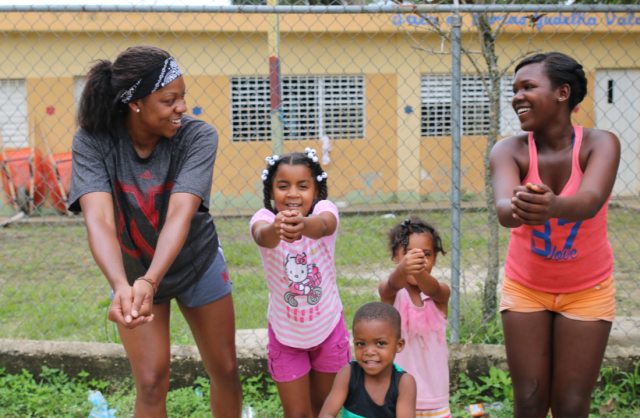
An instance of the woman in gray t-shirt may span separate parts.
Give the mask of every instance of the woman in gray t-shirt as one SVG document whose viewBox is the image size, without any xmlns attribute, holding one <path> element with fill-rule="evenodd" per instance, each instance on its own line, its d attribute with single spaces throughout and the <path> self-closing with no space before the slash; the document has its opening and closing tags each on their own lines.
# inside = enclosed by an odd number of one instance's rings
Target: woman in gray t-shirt
<svg viewBox="0 0 640 418">
<path fill-rule="evenodd" d="M 218 142 L 217 132 L 211 125 L 186 115 L 185 85 L 181 70 L 167 52 L 156 47 L 138 46 L 123 51 L 114 62 L 101 60 L 90 69 L 78 110 L 79 129 L 73 139 L 73 166 L 70 196 L 70 211 L 83 211 L 93 256 L 112 287 L 113 296 L 108 318 L 115 322 L 132 367 L 137 390 L 135 417 L 166 417 L 166 397 L 169 386 L 170 341 L 169 331 L 170 300 L 175 298 L 192 331 L 207 371 L 212 380 L 211 407 L 216 417 L 241 417 L 242 392 L 236 360 L 234 310 L 229 276 L 209 207 L 212 177 Z"/>
</svg>

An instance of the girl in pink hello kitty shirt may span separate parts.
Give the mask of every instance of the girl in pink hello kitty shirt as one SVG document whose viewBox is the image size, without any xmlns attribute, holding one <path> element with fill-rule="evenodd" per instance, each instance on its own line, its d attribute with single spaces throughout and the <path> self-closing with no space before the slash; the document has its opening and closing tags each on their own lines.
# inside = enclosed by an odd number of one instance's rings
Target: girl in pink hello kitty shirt
<svg viewBox="0 0 640 418">
<path fill-rule="evenodd" d="M 269 306 L 267 318 L 269 325 L 268 359 L 269 369 L 277 385 L 285 417 L 317 417 L 332 387 L 335 375 L 350 359 L 349 333 L 345 327 L 343 309 L 337 288 L 334 252 L 339 221 L 338 209 L 327 198 L 327 176 L 318 162 L 315 150 L 307 148 L 304 153 L 297 152 L 267 158 L 267 167 L 262 174 L 265 208 L 258 211 L 252 218 L 250 224 L 252 237 L 258 245 L 262 258 L 269 290 Z"/>
</svg>

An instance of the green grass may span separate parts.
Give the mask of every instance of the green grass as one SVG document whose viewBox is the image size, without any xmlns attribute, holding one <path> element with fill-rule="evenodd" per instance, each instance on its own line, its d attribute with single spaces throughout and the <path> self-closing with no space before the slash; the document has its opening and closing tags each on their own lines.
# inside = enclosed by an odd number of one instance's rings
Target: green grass
<svg viewBox="0 0 640 418">
<path fill-rule="evenodd" d="M 109 303 L 109 287 L 88 249 L 85 226 L 78 224 L 73 226 L 14 226 L 0 230 L 0 338 L 20 338 L 40 340 L 67 340 L 109 342 L 118 340 L 115 329 L 105 318 Z M 337 280 L 348 324 L 356 309 L 366 302 L 376 300 L 377 280 L 372 273 L 378 270 L 392 268 L 386 234 L 404 215 L 399 215 L 397 219 L 383 219 L 378 215 L 342 216 L 336 250 Z M 237 329 L 265 328 L 268 297 L 260 255 L 249 234 L 248 219 L 220 218 L 216 221 L 234 285 Z M 640 269 L 640 217 L 620 209 L 611 209 L 609 217 L 609 232 L 614 251 L 619 304 L 618 314 L 640 315 L 640 280 L 635 273 Z M 461 267 L 473 272 L 483 270 L 486 260 L 488 235 L 485 213 L 463 213 L 462 224 Z M 483 342 L 500 343 L 502 338 L 499 321 L 482 327 L 479 318 L 481 282 L 475 291 L 462 296 L 461 317 L 462 340 L 466 342 Z M 174 344 L 193 344 L 187 325 L 174 302 L 171 328 Z M 450 219 L 446 213 L 419 214 L 442 230 L 445 248 L 450 248 Z M 505 255 L 509 234 L 502 228 L 500 236 L 502 260 Z M 447 267 L 450 263 L 450 256 L 438 258 L 438 266 Z"/>
<path fill-rule="evenodd" d="M 36 377 L 24 370 L 21 374 L 7 375 L 0 366 L 0 418 L 30 417 L 35 418 L 87 418 L 93 406 L 87 399 L 90 390 L 100 390 L 104 395 L 110 409 L 117 409 L 116 418 L 129 418 L 133 412 L 136 392 L 130 379 L 117 383 L 96 380 L 84 372 L 73 379 L 58 370 L 42 366 L 42 372 Z M 458 386 L 450 400 L 452 415 L 456 417 L 466 417 L 464 406 L 477 403 L 490 404 L 500 402 L 500 410 L 489 413 L 491 417 L 508 418 L 513 416 L 513 389 L 509 373 L 492 367 L 488 376 L 481 377 L 475 382 L 470 380 L 466 374 L 460 373 Z M 637 365 L 634 373 L 626 373 L 607 368 L 601 370 L 600 383 L 592 396 L 590 417 L 598 417 L 600 407 L 612 398 L 617 408 L 606 417 L 617 418 L 637 417 L 640 412 L 640 377 Z M 211 418 L 209 407 L 209 380 L 199 377 L 194 381 L 194 385 L 169 392 L 167 400 L 168 417 Z M 282 416 L 282 408 L 275 385 L 271 379 L 256 376 L 251 378 L 243 378 L 243 404 L 252 407 L 256 418 L 266 418 Z"/>
</svg>

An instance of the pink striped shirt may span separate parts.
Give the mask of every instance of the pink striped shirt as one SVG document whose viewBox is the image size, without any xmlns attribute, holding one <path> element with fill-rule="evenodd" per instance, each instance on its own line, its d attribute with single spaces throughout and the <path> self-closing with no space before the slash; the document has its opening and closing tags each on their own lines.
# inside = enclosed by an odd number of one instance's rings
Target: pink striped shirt
<svg viewBox="0 0 640 418">
<path fill-rule="evenodd" d="M 310 348 L 321 344 L 329 335 L 338 323 L 343 309 L 336 282 L 335 255 L 335 246 L 338 227 L 332 235 L 316 240 L 305 237 L 293 243 L 282 242 L 274 249 L 259 247 L 266 274 L 266 278 L 269 291 L 269 306 L 267 318 L 279 342 L 290 347 L 301 348 Z M 312 214 L 317 215 L 323 212 L 331 212 L 339 223 L 338 209 L 331 201 L 323 200 L 316 204 Z M 263 220 L 273 224 L 276 215 L 266 209 L 261 209 L 250 220 L 250 229 L 256 221 Z"/>
</svg>

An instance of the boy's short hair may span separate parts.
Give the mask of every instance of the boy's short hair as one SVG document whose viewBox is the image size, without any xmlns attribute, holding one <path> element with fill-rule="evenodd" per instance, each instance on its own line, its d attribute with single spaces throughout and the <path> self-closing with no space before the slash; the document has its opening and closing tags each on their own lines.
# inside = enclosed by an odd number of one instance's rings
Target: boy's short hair
<svg viewBox="0 0 640 418">
<path fill-rule="evenodd" d="M 359 308 L 354 317 L 353 322 L 353 327 L 354 329 L 356 324 L 362 321 L 370 321 L 374 320 L 389 323 L 393 332 L 395 333 L 397 339 L 401 339 L 401 317 L 397 309 L 387 303 L 377 302 L 372 302 L 366 304 Z"/>
</svg>

